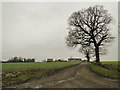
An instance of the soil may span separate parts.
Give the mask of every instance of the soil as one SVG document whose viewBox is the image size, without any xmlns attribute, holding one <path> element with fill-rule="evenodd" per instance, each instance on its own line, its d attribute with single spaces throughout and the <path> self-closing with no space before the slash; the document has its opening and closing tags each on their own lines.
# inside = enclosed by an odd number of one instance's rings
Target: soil
<svg viewBox="0 0 120 90">
<path fill-rule="evenodd" d="M 9 88 L 118 88 L 118 80 L 106 78 L 92 71 L 87 63 L 83 63 L 81 64 L 67 68 L 66 68 L 50 75 L 42 78 L 29 81 L 29 82 L 14 86 L 8 87 Z"/>
</svg>

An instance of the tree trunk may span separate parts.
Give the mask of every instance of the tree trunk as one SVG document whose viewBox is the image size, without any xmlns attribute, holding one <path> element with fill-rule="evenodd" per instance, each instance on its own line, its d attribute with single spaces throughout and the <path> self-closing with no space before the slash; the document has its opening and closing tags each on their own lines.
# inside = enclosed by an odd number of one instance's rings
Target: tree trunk
<svg viewBox="0 0 120 90">
<path fill-rule="evenodd" d="M 88 63 L 90 60 L 88 57 L 87 59 Z"/>
<path fill-rule="evenodd" d="M 100 62 L 99 51 L 99 46 L 96 46 L 95 49 L 96 61 L 96 62 Z"/>
<path fill-rule="evenodd" d="M 86 56 L 88 63 L 90 60 L 89 54 L 88 53 Z"/>
</svg>

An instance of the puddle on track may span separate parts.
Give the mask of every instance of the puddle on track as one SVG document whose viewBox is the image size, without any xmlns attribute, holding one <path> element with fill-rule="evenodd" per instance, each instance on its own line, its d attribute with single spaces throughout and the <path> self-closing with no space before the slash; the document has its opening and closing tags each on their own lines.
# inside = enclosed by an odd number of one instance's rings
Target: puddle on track
<svg viewBox="0 0 120 90">
<path fill-rule="evenodd" d="M 47 87 L 55 85 L 68 81 L 72 80 L 78 76 L 79 74 L 78 72 L 76 75 L 72 77 L 65 80 L 55 81 L 48 83 L 42 85 L 42 84 L 38 86 L 34 87 L 36 88 L 40 88 Z"/>
</svg>

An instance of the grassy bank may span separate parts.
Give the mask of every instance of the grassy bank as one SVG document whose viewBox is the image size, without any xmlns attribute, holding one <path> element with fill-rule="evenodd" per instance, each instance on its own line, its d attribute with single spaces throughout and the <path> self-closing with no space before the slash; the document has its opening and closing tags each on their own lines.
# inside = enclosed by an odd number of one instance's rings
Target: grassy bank
<svg viewBox="0 0 120 90">
<path fill-rule="evenodd" d="M 93 63 L 88 63 L 90 64 L 90 68 L 94 71 L 100 74 L 101 75 L 102 75 L 109 78 L 116 79 L 120 78 L 120 76 L 119 78 L 120 74 L 119 70 L 120 66 L 119 67 L 120 63 L 119 65 L 120 62 L 116 62 L 118 61 L 114 62 L 110 61 L 112 62 L 102 62 L 101 61 L 102 65 L 97 65 Z"/>
<path fill-rule="evenodd" d="M 42 63 L 3 63 L 2 66 L 2 83 L 3 87 L 5 87 L 10 85 L 21 84 L 19 83 L 27 82 L 29 80 L 38 78 L 49 75 L 54 72 L 60 69 L 71 66 L 81 63 L 79 62 L 44 62 Z"/>
</svg>

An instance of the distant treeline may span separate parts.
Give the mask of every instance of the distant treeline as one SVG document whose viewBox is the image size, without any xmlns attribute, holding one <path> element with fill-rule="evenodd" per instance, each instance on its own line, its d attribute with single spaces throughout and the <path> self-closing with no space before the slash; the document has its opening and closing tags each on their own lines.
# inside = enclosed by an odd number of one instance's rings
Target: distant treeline
<svg viewBox="0 0 120 90">
<path fill-rule="evenodd" d="M 26 58 L 18 57 L 14 57 L 12 58 L 7 61 L 2 61 L 2 63 L 3 63 L 16 62 L 35 62 L 35 59 L 33 58 Z"/>
</svg>

